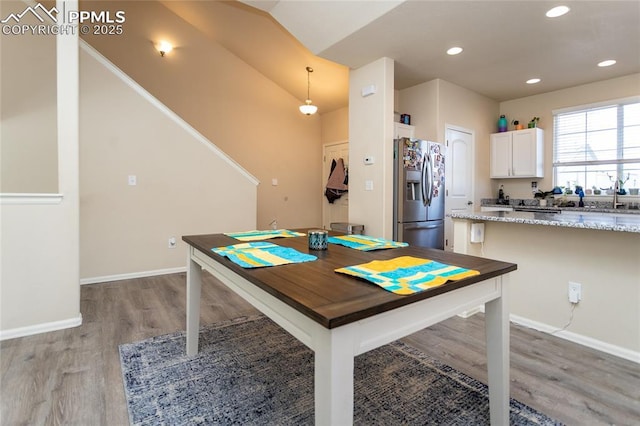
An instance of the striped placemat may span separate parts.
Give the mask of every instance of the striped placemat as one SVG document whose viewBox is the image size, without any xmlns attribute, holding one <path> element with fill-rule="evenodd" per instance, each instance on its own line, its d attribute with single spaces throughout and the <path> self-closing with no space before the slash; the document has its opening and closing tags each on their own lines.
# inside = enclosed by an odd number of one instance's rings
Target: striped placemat
<svg viewBox="0 0 640 426">
<path fill-rule="evenodd" d="M 306 234 L 302 233 L 284 229 L 278 230 L 256 230 L 240 232 L 228 233 L 223 234 L 242 241 L 257 241 L 275 238 L 279 238 L 294 237 L 303 236 Z"/>
<path fill-rule="evenodd" d="M 266 242 L 248 242 L 222 247 L 212 248 L 212 251 L 220 255 L 228 258 L 235 263 L 245 268 L 254 268 L 265 267 L 312 261 L 316 260 L 317 256 L 302 253 L 292 248 L 282 247 L 272 243 Z"/>
<path fill-rule="evenodd" d="M 358 250 L 365 251 L 403 247 L 409 246 L 404 242 L 398 242 L 381 238 L 377 238 L 363 235 L 357 235 L 347 235 L 328 238 L 328 242 L 341 245 Z"/>
<path fill-rule="evenodd" d="M 441 263 L 432 260 L 406 256 L 403 256 L 388 260 L 378 260 L 363 264 L 336 269 L 335 272 L 343 273 L 364 279 L 373 283 L 388 291 L 401 295 L 408 295 L 441 285 L 450 280 L 458 280 L 472 276 L 479 275 L 478 271 Z"/>
</svg>

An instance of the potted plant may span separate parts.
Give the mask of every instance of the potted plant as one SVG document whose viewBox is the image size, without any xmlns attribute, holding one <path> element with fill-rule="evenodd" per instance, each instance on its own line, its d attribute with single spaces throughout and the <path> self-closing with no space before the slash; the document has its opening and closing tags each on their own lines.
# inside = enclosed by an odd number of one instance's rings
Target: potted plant
<svg viewBox="0 0 640 426">
<path fill-rule="evenodd" d="M 619 195 L 626 195 L 626 191 L 624 188 L 624 186 L 630 177 L 630 173 L 627 174 L 626 179 L 617 178 L 613 179 L 615 178 L 607 172 L 607 176 L 612 183 L 614 183 L 613 187 L 607 190 L 607 195 L 613 195 L 615 192 Z"/>
<path fill-rule="evenodd" d="M 534 195 L 534 199 L 537 199 L 539 202 L 539 206 L 543 207 L 547 205 L 547 197 L 553 196 L 553 191 L 543 192 L 545 191 L 538 190 Z"/>
<path fill-rule="evenodd" d="M 529 128 L 536 128 L 537 126 L 537 124 L 540 119 L 539 117 L 533 117 L 530 122 L 529 120 L 528 127 Z"/>
<path fill-rule="evenodd" d="M 626 195 L 626 191 L 624 187 L 624 186 L 629 179 L 630 178 L 630 174 L 628 172 L 626 179 L 623 181 L 622 179 L 618 179 L 619 186 L 618 187 L 618 195 Z"/>
</svg>

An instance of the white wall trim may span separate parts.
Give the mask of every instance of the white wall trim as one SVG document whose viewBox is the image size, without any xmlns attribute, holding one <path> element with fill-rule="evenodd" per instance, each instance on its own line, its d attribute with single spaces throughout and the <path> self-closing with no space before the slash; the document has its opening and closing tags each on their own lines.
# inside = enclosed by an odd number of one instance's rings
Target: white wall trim
<svg viewBox="0 0 640 426">
<path fill-rule="evenodd" d="M 177 273 L 186 272 L 186 267 L 178 267 L 174 268 L 171 268 L 156 270 L 122 274 L 87 278 L 82 278 L 80 281 L 80 285 L 84 285 L 108 282 L 140 278 L 162 275 L 165 275 Z"/>
<path fill-rule="evenodd" d="M 5 330 L 0 330 L 0 341 L 21 337 L 24 337 L 37 334 L 61 330 L 82 325 L 82 316 L 80 313 L 77 317 L 64 320 L 49 322 L 28 326 Z"/>
<path fill-rule="evenodd" d="M 519 325 L 549 334 L 590 348 L 640 364 L 640 353 L 632 350 L 608 343 L 586 336 L 564 330 L 558 332 L 558 328 L 550 325 L 532 320 L 516 315 L 510 314 L 510 322 Z M 467 318 L 476 313 L 480 312 L 484 313 L 484 305 L 478 305 L 480 306 L 464 312 L 458 315 L 463 318 Z"/>
<path fill-rule="evenodd" d="M 214 143 L 209 140 L 170 109 L 142 87 L 130 77 L 97 51 L 85 41 L 80 38 L 80 48 L 86 52 L 142 97 L 149 102 L 171 120 L 222 159 L 236 169 L 255 185 L 259 185 L 260 181 L 216 146 Z"/>
<path fill-rule="evenodd" d="M 477 307 L 462 312 L 458 314 L 458 316 L 465 319 L 470 317 L 476 314 L 481 312 L 484 313 L 484 306 L 482 305 L 480 306 L 475 306 Z"/>
<path fill-rule="evenodd" d="M 553 335 L 566 340 L 622 358 L 635 362 L 640 364 L 640 353 L 632 350 L 608 343 L 586 336 L 564 330 L 558 331 L 557 327 L 535 321 L 515 315 L 510 315 L 511 322 L 520 325 Z"/>
<path fill-rule="evenodd" d="M 63 201 L 64 195 L 60 193 L 0 193 L 0 204 L 27 205 L 44 204 L 48 205 L 59 204 Z"/>
</svg>

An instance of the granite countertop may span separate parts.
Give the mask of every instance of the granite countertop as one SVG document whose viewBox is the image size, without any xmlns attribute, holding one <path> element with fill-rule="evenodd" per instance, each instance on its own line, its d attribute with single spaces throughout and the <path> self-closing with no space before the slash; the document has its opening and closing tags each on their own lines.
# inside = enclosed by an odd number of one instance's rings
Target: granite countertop
<svg viewBox="0 0 640 426">
<path fill-rule="evenodd" d="M 537 212 L 485 212 L 463 213 L 453 213 L 448 216 L 454 219 L 463 219 L 536 225 L 564 227 L 610 231 L 640 233 L 640 214 L 630 214 L 626 210 L 624 214 L 612 209 L 615 213 L 595 211 L 591 209 L 582 209 L 578 211 L 563 208 L 561 213 Z"/>
<path fill-rule="evenodd" d="M 621 208 L 617 209 L 597 207 L 570 207 L 548 206 L 543 207 L 535 205 L 514 205 L 492 204 L 483 204 L 482 207 L 494 207 L 518 209 L 539 210 L 542 212 L 550 210 L 559 210 L 563 212 L 583 213 L 592 213 L 596 212 L 601 213 L 617 214 L 640 215 L 640 209 L 628 209 L 630 208 L 623 209 Z"/>
</svg>

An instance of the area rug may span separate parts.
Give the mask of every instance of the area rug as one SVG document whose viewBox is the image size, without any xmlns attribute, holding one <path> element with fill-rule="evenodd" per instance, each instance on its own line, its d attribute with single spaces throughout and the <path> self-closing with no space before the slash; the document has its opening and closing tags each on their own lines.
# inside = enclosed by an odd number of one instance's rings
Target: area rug
<svg viewBox="0 0 640 426">
<path fill-rule="evenodd" d="M 138 425 L 314 425 L 313 375 L 313 352 L 266 317 L 254 316 L 202 327 L 200 331 L 200 352 L 191 358 L 185 354 L 185 332 L 174 333 L 120 346 L 120 356 L 130 424 Z M 488 391 L 487 386 L 431 358 L 402 342 L 395 342 L 356 357 L 354 377 L 354 425 L 489 425 Z M 556 421 L 513 399 L 510 405 L 510 424 L 515 425 L 560 425 Z"/>
</svg>

